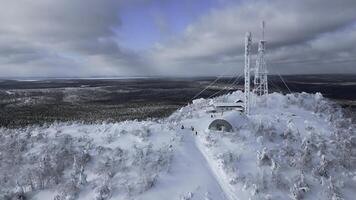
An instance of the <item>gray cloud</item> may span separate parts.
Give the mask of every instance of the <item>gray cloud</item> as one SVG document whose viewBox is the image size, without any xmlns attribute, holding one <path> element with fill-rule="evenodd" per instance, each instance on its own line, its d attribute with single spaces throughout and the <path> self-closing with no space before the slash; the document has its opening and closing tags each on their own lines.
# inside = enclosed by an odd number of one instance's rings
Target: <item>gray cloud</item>
<svg viewBox="0 0 356 200">
<path fill-rule="evenodd" d="M 181 38 L 176 38 L 169 43 L 158 45 L 151 55 L 156 61 L 157 65 L 163 63 L 174 71 L 178 68 L 190 73 L 192 66 L 206 66 L 202 72 L 208 74 L 220 74 L 222 69 L 226 69 L 233 65 L 238 66 L 242 72 L 244 36 L 246 31 L 252 31 L 255 41 L 261 38 L 260 27 L 262 19 L 267 21 L 266 39 L 268 40 L 269 66 L 271 72 L 292 73 L 336 73 L 349 72 L 356 73 L 355 62 L 338 63 L 338 67 L 331 67 L 335 65 L 335 59 L 343 60 L 352 58 L 356 56 L 354 42 L 356 31 L 353 25 L 356 21 L 356 1 L 350 0 L 335 1 L 331 0 L 301 0 L 295 1 L 272 0 L 268 1 L 246 1 L 241 4 L 213 11 L 208 15 L 203 17 L 197 22 L 190 25 Z M 313 62 L 300 63 L 300 60 L 313 59 Z M 321 62 L 325 59 L 332 62 Z M 289 60 L 283 63 L 279 60 Z"/>
<path fill-rule="evenodd" d="M 28 0 L 20 1 L 11 1 L 1 0 L 0 15 L 0 68 L 1 76 L 86 76 L 121 75 L 134 74 L 138 71 L 143 71 L 144 67 L 139 69 L 130 66 L 141 66 L 140 56 L 129 50 L 121 48 L 113 30 L 122 24 L 117 15 L 124 1 L 116 0 L 63 0 L 59 1 L 51 0 L 40 0 L 32 1 Z"/>
<path fill-rule="evenodd" d="M 271 72 L 290 73 L 356 73 L 356 21 L 356 0 L 297 0 L 287 1 L 283 0 L 255 1 L 238 1 L 228 0 L 227 6 L 213 10 L 188 26 L 182 34 L 167 40 L 168 36 L 154 47 L 145 51 L 135 52 L 122 46 L 114 31 L 120 31 L 119 27 L 126 24 L 119 19 L 118 15 L 124 4 L 148 3 L 149 0 L 134 0 L 129 2 L 122 0 L 39 0 L 33 1 L 29 0 L 17 1 L 0 0 L 0 76 L 110 76 L 133 75 L 207 75 L 242 72 L 244 36 L 246 31 L 251 31 L 256 42 L 260 37 L 260 24 L 263 19 L 267 21 L 266 39 L 268 40 L 268 64 Z M 170 35 L 169 24 L 158 12 L 154 20 L 163 35 Z"/>
</svg>

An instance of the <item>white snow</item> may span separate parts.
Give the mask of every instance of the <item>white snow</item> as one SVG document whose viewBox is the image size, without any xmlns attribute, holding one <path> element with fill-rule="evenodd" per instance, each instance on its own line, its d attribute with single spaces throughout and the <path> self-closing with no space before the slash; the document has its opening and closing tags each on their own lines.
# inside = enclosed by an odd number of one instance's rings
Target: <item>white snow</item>
<svg viewBox="0 0 356 200">
<path fill-rule="evenodd" d="M 13 92 L 9 91 L 5 91 L 6 94 L 10 95 L 15 94 Z"/>
<path fill-rule="evenodd" d="M 53 124 L 47 127 L 29 127 L 22 129 L 0 129 L 0 199 L 25 196 L 29 199 L 53 199 L 57 200 L 72 199 L 122 199 L 149 200 L 166 199 L 189 200 L 300 199 L 352 199 L 356 194 L 356 146 L 355 125 L 343 116 L 341 108 L 324 98 L 319 94 L 308 94 L 304 93 L 284 95 L 273 93 L 268 96 L 268 103 L 266 107 L 260 106 L 252 107 L 250 116 L 246 116 L 237 111 L 229 111 L 213 114 L 206 112 L 212 103 L 232 103 L 243 97 L 243 92 L 237 92 L 212 99 L 199 99 L 175 112 L 169 118 L 153 121 L 127 121 L 119 123 L 108 123 L 87 125 L 78 123 L 65 123 Z M 209 122 L 220 118 L 228 120 L 234 127 L 234 132 L 222 132 L 208 130 Z"/>
</svg>

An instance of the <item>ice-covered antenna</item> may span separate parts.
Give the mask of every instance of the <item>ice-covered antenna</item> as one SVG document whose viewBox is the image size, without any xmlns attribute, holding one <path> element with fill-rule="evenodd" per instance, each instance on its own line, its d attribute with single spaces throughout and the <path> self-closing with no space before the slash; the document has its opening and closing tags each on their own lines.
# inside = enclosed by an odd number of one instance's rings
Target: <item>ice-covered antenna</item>
<svg viewBox="0 0 356 200">
<path fill-rule="evenodd" d="M 267 67 L 265 59 L 265 46 L 266 42 L 264 38 L 265 32 L 265 23 L 263 20 L 262 25 L 262 38 L 259 42 L 258 47 L 258 51 L 255 69 L 254 72 L 254 86 L 253 93 L 255 94 L 254 97 L 256 98 L 260 95 L 259 101 L 261 103 L 265 105 L 268 92 L 268 81 L 267 76 L 268 74 Z M 253 103 L 257 103 L 257 99 L 255 99 L 254 99 Z"/>
<path fill-rule="evenodd" d="M 246 115 L 248 115 L 250 111 L 250 57 L 252 41 L 252 36 L 251 32 L 247 32 L 245 38 L 245 61 L 244 72 L 245 78 L 244 89 L 244 106 Z"/>
<path fill-rule="evenodd" d="M 262 21 L 262 39 L 264 42 L 265 28 L 265 21 Z"/>
</svg>

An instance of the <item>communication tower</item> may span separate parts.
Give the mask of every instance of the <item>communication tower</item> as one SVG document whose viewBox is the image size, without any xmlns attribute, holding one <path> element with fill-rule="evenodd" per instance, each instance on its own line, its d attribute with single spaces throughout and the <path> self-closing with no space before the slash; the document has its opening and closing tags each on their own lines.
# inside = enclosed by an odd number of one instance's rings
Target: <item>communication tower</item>
<svg viewBox="0 0 356 200">
<path fill-rule="evenodd" d="M 245 113 L 248 115 L 250 111 L 250 58 L 252 42 L 252 37 L 251 32 L 247 32 L 245 38 L 245 61 L 244 72 L 245 78 L 244 89 L 244 103 Z"/>
<path fill-rule="evenodd" d="M 262 25 L 262 38 L 259 42 L 258 46 L 258 50 L 256 64 L 254 72 L 254 87 L 253 91 L 255 98 L 254 102 L 255 104 L 258 100 L 261 104 L 265 104 L 267 99 L 268 91 L 268 84 L 267 73 L 268 75 L 267 67 L 265 59 L 265 46 L 266 42 L 264 39 L 265 26 L 265 22 L 263 20 Z"/>
</svg>

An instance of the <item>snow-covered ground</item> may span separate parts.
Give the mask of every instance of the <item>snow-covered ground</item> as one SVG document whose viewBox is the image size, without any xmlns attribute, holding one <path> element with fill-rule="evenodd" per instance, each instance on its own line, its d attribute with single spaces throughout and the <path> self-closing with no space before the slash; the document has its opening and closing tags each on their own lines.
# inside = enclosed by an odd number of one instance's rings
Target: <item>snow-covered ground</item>
<svg viewBox="0 0 356 200">
<path fill-rule="evenodd" d="M 28 199 L 42 199 L 67 200 L 71 199 L 90 200 L 118 199 L 153 200 L 163 199 L 192 200 L 296 199 L 354 199 L 356 192 L 356 142 L 355 125 L 343 116 L 341 108 L 319 95 L 306 93 L 283 95 L 275 93 L 269 95 L 267 106 L 254 106 L 249 117 L 234 110 L 212 115 L 206 112 L 213 102 L 234 102 L 244 96 L 241 91 L 212 99 L 200 99 L 174 113 L 166 119 L 151 121 L 127 121 L 119 123 L 95 124 L 89 125 L 74 123 L 62 123 L 41 127 L 34 126 L 21 129 L 0 129 L 0 199 L 19 199 L 24 196 Z M 235 132 L 222 132 L 208 130 L 209 122 L 219 118 L 230 118 Z"/>
</svg>

